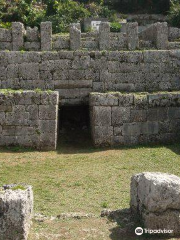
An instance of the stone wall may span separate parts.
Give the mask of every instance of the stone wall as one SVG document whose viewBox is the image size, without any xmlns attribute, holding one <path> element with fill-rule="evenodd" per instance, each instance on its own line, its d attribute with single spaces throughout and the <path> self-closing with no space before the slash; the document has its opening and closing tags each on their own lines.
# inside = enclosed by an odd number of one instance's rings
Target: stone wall
<svg viewBox="0 0 180 240">
<path fill-rule="evenodd" d="M 0 146 L 4 146 L 17 145 L 27 147 L 32 147 L 40 149 L 51 150 L 56 149 L 57 135 L 57 125 L 58 103 L 58 92 L 24 91 L 1 90 L 0 93 Z"/>
<path fill-rule="evenodd" d="M 32 28 L 28 27 L 25 28 L 23 24 L 19 22 L 12 22 L 12 29 L 4 29 L 0 28 L 0 50 L 12 51 L 48 51 L 57 50 L 55 51 L 66 50 L 103 50 L 117 51 L 126 50 L 153 49 L 168 49 L 170 43 L 170 49 L 179 49 L 180 47 L 177 43 L 173 44 L 179 36 L 180 29 L 176 28 L 167 27 L 167 23 L 156 23 L 148 27 L 139 27 L 136 22 L 122 23 L 121 31 L 116 33 L 110 31 L 110 22 L 102 22 L 99 26 L 99 31 L 82 33 L 80 24 L 71 23 L 69 27 L 69 33 L 65 34 L 52 34 L 52 22 L 42 22 L 40 26 L 40 30 L 36 27 Z"/>
<path fill-rule="evenodd" d="M 12 34 L 11 30 L 5 29 L 0 29 L 0 49 L 3 50 L 7 49 L 8 50 L 12 50 Z"/>
<path fill-rule="evenodd" d="M 150 94 L 146 93 L 136 94 L 108 93 L 103 94 L 97 93 L 93 93 L 90 95 L 91 117 L 91 125 L 93 141 L 96 146 L 107 145 L 129 145 L 151 143 L 168 143 L 177 141 L 180 137 L 180 92 L 173 92 L 171 93 L 154 93 Z"/>
<path fill-rule="evenodd" d="M 179 73 L 180 69 L 179 65 L 180 55 L 180 50 L 174 50 L 170 51 L 137 51 L 107 52 L 109 51 L 95 52 L 70 51 L 52 52 L 0 52 L 0 89 L 17 89 L 32 90 L 38 88 L 44 90 L 58 90 L 62 104 L 79 104 L 88 103 L 89 92 L 125 91 L 129 92 L 148 91 L 165 91 L 180 90 L 180 78 Z"/>
</svg>

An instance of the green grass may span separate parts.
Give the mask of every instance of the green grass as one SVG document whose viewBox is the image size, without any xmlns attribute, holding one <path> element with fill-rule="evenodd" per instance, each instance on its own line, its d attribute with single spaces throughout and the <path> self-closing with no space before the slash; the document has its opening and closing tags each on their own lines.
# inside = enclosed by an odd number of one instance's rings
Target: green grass
<svg viewBox="0 0 180 240">
<path fill-rule="evenodd" d="M 40 239 L 45 240 L 47 235 L 53 240 L 52 233 L 59 234 L 62 228 L 67 230 L 66 234 L 70 234 L 69 238 L 65 235 L 63 239 L 94 239 L 102 240 L 109 239 L 109 233 L 113 228 L 116 233 L 116 227 L 111 223 L 107 224 L 106 220 L 102 220 L 98 218 L 103 208 L 118 209 L 128 208 L 130 199 L 129 193 L 130 189 L 130 179 L 133 174 L 146 171 L 157 171 L 171 173 L 180 176 L 180 144 L 161 146 L 141 146 L 129 148 L 105 149 L 97 149 L 83 142 L 80 147 L 78 144 L 61 144 L 56 151 L 45 152 L 35 151 L 31 149 L 11 148 L 0 148 L 0 185 L 7 184 L 16 183 L 20 185 L 24 183 L 33 186 L 35 201 L 35 212 L 51 216 L 55 216 L 61 213 L 78 212 L 92 213 L 96 215 L 97 219 L 83 220 L 69 220 L 57 222 L 34 223 L 30 238 L 30 240 Z M 88 238 L 86 231 L 84 234 L 84 228 L 95 228 L 97 226 L 97 232 L 104 234 L 101 239 L 101 234 L 92 238 Z M 36 234 L 43 234 L 41 238 L 36 238 Z M 82 233 L 82 238 L 78 237 Z M 115 237 L 111 239 L 120 239 Z"/>
<path fill-rule="evenodd" d="M 82 148 L 65 146 L 59 147 L 57 151 L 43 152 L 15 148 L 0 149 L 0 185 L 14 183 L 23 183 L 32 185 L 34 190 L 35 200 L 35 212 L 38 212 L 49 215 L 56 215 L 63 212 L 82 211 L 99 214 L 102 208 L 106 206 L 112 209 L 124 208 L 129 207 L 129 201 L 130 179 L 133 174 L 145 171 L 158 171 L 172 173 L 180 176 L 180 146 L 178 145 L 128 148 L 114 149 L 96 149 L 92 147 L 84 146 Z"/>
</svg>

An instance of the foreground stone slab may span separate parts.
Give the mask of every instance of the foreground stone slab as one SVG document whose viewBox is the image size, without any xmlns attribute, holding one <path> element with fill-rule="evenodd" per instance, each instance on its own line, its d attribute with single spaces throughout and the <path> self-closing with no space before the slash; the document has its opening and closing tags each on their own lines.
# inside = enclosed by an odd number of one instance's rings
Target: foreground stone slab
<svg viewBox="0 0 180 240">
<path fill-rule="evenodd" d="M 25 240 L 27 239 L 31 223 L 31 220 L 33 212 L 33 193 L 32 188 L 33 187 L 29 186 L 8 185 L 4 186 L 0 189 L 0 239 L 3 240 Z"/>
<path fill-rule="evenodd" d="M 175 236 L 180 234 L 180 178 L 174 175 L 163 173 L 154 173 L 147 172 L 141 173 L 136 175 L 132 177 L 131 182 L 131 204 L 130 202 L 132 212 L 142 218 L 145 228 L 153 230 L 161 229 L 172 230 L 171 235 L 175 235 Z"/>
</svg>

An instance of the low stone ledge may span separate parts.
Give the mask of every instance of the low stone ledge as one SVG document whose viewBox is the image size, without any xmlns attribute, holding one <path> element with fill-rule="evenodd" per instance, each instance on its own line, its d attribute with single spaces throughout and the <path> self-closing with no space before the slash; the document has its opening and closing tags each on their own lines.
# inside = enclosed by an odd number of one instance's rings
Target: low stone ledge
<svg viewBox="0 0 180 240">
<path fill-rule="evenodd" d="M 32 188 L 31 186 L 23 185 L 6 185 L 1 188 L 0 189 L 0 239 L 7 240 L 27 240 L 31 224 L 31 220 L 33 212 L 33 193 Z"/>
<path fill-rule="evenodd" d="M 176 236 L 180 234 L 180 178 L 174 175 L 163 173 L 156 173 L 147 172 L 134 175 L 131 179 L 131 200 L 130 205 L 133 213 L 141 218 L 143 222 L 145 228 L 153 230 L 161 229 L 172 230 L 170 234 Z"/>
</svg>

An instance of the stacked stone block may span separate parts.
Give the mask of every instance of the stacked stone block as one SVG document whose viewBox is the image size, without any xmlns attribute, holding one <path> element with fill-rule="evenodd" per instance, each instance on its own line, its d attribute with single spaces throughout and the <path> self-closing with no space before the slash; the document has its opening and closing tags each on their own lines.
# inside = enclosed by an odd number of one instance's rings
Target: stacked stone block
<svg viewBox="0 0 180 240">
<path fill-rule="evenodd" d="M 139 44 L 138 29 L 138 23 L 136 22 L 132 23 L 128 23 L 126 28 L 127 38 L 127 42 L 128 50 L 133 51 L 131 50 L 135 50 L 139 48 Z"/>
<path fill-rule="evenodd" d="M 11 88 L 16 89 L 32 90 L 38 88 L 44 90 L 50 89 L 59 91 L 62 100 L 60 104 L 75 104 L 88 103 L 89 92 L 120 91 L 132 92 L 147 91 L 165 91 L 180 90 L 179 64 L 180 54 L 179 50 L 171 51 L 143 51 L 129 52 L 125 51 L 119 52 L 101 52 L 97 51 L 93 52 L 72 51 L 50 52 L 0 52 L 0 88 L 5 89 Z"/>
<path fill-rule="evenodd" d="M 52 49 L 52 23 L 50 22 L 42 22 L 40 26 L 41 43 L 41 50 L 44 51 L 51 51 Z"/>
<path fill-rule="evenodd" d="M 81 30 L 79 28 L 79 24 L 77 25 L 78 24 L 74 24 L 70 25 L 70 50 L 74 50 L 72 51 L 79 50 L 81 47 Z"/>
<path fill-rule="evenodd" d="M 157 49 L 168 49 L 168 26 L 166 22 L 164 23 L 156 23 L 156 45 Z"/>
<path fill-rule="evenodd" d="M 180 95 L 179 91 L 174 93 L 134 94 L 110 93 L 93 93 L 90 95 L 91 117 L 91 122 L 92 134 L 95 146 L 108 145 L 129 145 L 149 143 L 168 143 L 177 141 L 180 137 L 180 130 L 179 126 L 180 120 Z"/>
<path fill-rule="evenodd" d="M 169 41 L 173 41 L 179 39 L 180 37 L 180 29 L 178 28 L 173 27 L 169 27 L 168 36 Z"/>
<path fill-rule="evenodd" d="M 40 37 L 38 28 L 36 27 L 32 28 L 28 27 L 26 29 L 26 36 L 25 34 L 26 40 L 24 44 L 25 49 L 29 51 L 36 51 L 40 50 Z"/>
<path fill-rule="evenodd" d="M 102 50 L 109 50 L 110 46 L 109 47 L 110 43 L 110 38 L 109 40 L 110 32 L 110 26 L 108 22 L 101 22 L 100 26 L 99 27 L 99 48 L 100 52 Z"/>
<path fill-rule="evenodd" d="M 5 29 L 0 29 L 0 49 L 3 50 L 7 50 L 5 49 L 9 50 L 12 50 L 12 34 L 11 30 Z"/>
<path fill-rule="evenodd" d="M 96 31 L 94 32 L 81 33 L 81 49 L 85 49 L 91 51 L 99 49 L 99 33 Z"/>
<path fill-rule="evenodd" d="M 131 178 L 131 209 L 134 214 L 141 219 L 143 224 L 144 228 L 152 230 L 167 230 L 166 237 L 169 233 L 170 236 L 179 236 L 180 232 L 180 178 L 174 175 L 163 173 L 156 173 L 146 172 L 135 175 Z"/>
<path fill-rule="evenodd" d="M 109 48 L 112 52 L 113 50 L 115 51 L 119 50 L 119 51 L 128 49 L 127 48 L 127 38 L 126 33 L 125 33 L 119 32 L 121 33 L 110 33 L 109 39 L 110 37 L 109 44 Z"/>
<path fill-rule="evenodd" d="M 25 91 L 19 91 L 5 90 L 0 92 L 0 134 L 0 146 L 4 146 L 17 145 L 27 147 L 31 147 L 39 149 L 45 149 L 47 150 L 56 149 L 57 135 L 57 120 L 58 108 L 58 92 Z"/>
<path fill-rule="evenodd" d="M 52 46 L 53 50 L 55 50 L 59 51 L 65 49 L 70 49 L 70 41 L 69 36 L 60 36 L 54 35 L 52 38 Z"/>
<path fill-rule="evenodd" d="M 162 23 L 159 23 L 159 22 L 152 25 L 143 31 L 139 34 L 140 39 L 145 40 L 149 40 L 154 44 L 157 49 L 168 49 L 168 26 L 166 22 Z"/>
<path fill-rule="evenodd" d="M 137 22 L 131 23 L 125 23 L 122 27 L 121 32 L 116 33 L 110 32 L 109 22 L 104 22 L 100 23 L 99 32 L 81 33 L 81 27 L 79 23 L 74 23 L 70 24 L 69 29 L 70 34 L 65 36 L 60 36 L 56 34 L 52 35 L 52 22 L 41 22 L 41 31 L 40 35 L 37 27 L 31 28 L 27 27 L 26 32 L 22 23 L 16 22 L 12 23 L 12 29 L 0 29 L 0 50 L 12 50 L 17 51 L 21 50 L 34 51 L 45 51 L 69 49 L 74 50 L 82 49 L 91 50 L 108 50 L 115 51 L 143 49 L 179 49 L 180 46 L 176 40 L 179 36 L 180 29 L 176 28 L 168 27 L 166 22 L 162 23 L 156 23 L 148 27 L 144 27 L 139 30 Z M 168 43 L 168 40 L 173 41 Z"/>
<path fill-rule="evenodd" d="M 26 240 L 28 239 L 28 235 L 31 224 L 31 220 L 33 212 L 33 194 L 32 187 L 23 185 L 24 186 L 14 185 L 6 185 L 1 188 L 0 189 L 0 239 L 5 240 Z"/>
<path fill-rule="evenodd" d="M 24 26 L 22 23 L 18 22 L 13 22 L 12 25 L 12 45 L 13 51 L 18 51 L 23 49 L 24 47 L 24 35 L 25 31 Z"/>
</svg>

